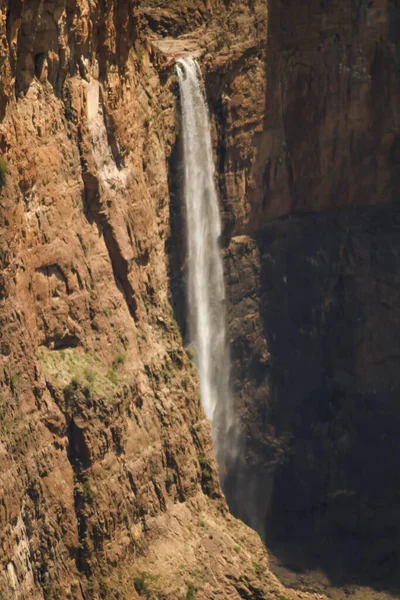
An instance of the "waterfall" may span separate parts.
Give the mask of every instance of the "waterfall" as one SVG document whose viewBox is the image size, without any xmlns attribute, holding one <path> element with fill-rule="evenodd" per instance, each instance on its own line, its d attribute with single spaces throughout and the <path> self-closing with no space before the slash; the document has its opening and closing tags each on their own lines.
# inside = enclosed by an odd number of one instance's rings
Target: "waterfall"
<svg viewBox="0 0 400 600">
<path fill-rule="evenodd" d="M 199 374 L 201 401 L 206 414 L 211 422 L 214 444 L 222 479 L 228 451 L 232 455 L 232 433 L 234 422 L 229 382 L 230 376 L 230 364 L 225 325 L 225 292 L 221 251 L 219 244 L 221 228 L 218 200 L 214 178 L 214 168 L 208 111 L 203 91 L 200 68 L 192 58 L 182 58 L 177 61 L 177 72 L 179 80 L 182 118 L 182 128 L 184 164 L 184 191 L 186 215 L 187 249 L 187 286 L 189 334 L 195 357 L 195 363 Z"/>
</svg>

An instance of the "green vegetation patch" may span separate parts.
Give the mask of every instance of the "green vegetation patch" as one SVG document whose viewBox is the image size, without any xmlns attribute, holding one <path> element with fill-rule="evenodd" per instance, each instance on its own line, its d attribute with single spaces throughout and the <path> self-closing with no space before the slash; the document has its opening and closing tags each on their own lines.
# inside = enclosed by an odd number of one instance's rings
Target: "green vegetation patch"
<svg viewBox="0 0 400 600">
<path fill-rule="evenodd" d="M 0 156 L 0 188 L 4 185 L 7 173 L 8 173 L 9 167 L 8 169 L 8 164 L 4 157 Z"/>
<path fill-rule="evenodd" d="M 82 490 L 83 498 L 85 502 L 90 503 L 92 502 L 95 494 L 91 486 L 90 480 L 88 475 L 86 473 L 83 478 L 82 485 Z"/>
<path fill-rule="evenodd" d="M 213 495 L 215 491 L 213 479 L 210 465 L 206 457 L 202 454 L 198 455 L 198 459 L 201 471 L 201 483 L 203 492 L 209 496 Z"/>
<path fill-rule="evenodd" d="M 256 575 L 259 579 L 262 579 L 264 576 L 265 575 L 263 566 L 259 563 L 255 561 L 253 563 L 253 568 Z"/>
<path fill-rule="evenodd" d="M 125 354 L 119 353 L 114 358 L 112 362 L 112 367 L 114 370 L 118 370 L 125 362 L 126 358 Z"/>
<path fill-rule="evenodd" d="M 109 381 L 115 386 L 117 386 L 119 380 L 117 372 L 112 368 L 108 370 L 106 376 Z"/>
<path fill-rule="evenodd" d="M 134 579 L 134 584 L 136 591 L 140 596 L 144 596 L 148 594 L 149 590 L 149 583 L 157 581 L 159 579 L 159 575 L 155 575 L 151 573 L 147 572 L 140 572 Z"/>
<path fill-rule="evenodd" d="M 187 585 L 186 600 L 195 600 L 196 594 L 196 588 L 192 582 L 188 582 Z"/>
<path fill-rule="evenodd" d="M 115 386 L 123 382 L 123 375 L 117 372 L 113 369 L 107 369 L 107 366 L 97 357 L 77 349 L 53 350 L 43 347 L 39 348 L 39 357 L 43 372 L 47 380 L 62 388 L 70 395 L 77 391 L 78 387 L 82 387 L 86 391 L 94 394 L 101 398 L 112 396 L 115 394 Z M 120 358 L 116 361 L 120 364 Z"/>
</svg>

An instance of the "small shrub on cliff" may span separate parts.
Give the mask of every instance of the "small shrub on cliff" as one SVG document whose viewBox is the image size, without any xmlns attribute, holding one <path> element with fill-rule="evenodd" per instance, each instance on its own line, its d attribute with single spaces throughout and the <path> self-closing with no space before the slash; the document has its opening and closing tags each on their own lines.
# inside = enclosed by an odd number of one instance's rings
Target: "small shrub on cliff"
<svg viewBox="0 0 400 600">
<path fill-rule="evenodd" d="M 118 375 L 116 372 L 113 368 L 110 368 L 107 372 L 106 376 L 109 381 L 115 385 L 119 384 L 118 383 Z"/>
<path fill-rule="evenodd" d="M 201 483 L 203 490 L 203 492 L 210 496 L 214 493 L 214 484 L 213 480 L 210 466 L 205 456 L 201 454 L 198 455 L 198 459 L 201 471 Z"/>
<path fill-rule="evenodd" d="M 171 317 L 171 321 L 170 322 L 172 331 L 174 331 L 178 333 L 180 331 L 179 326 L 175 318 L 173 317 Z"/>
<path fill-rule="evenodd" d="M 3 185 L 4 185 L 6 176 L 8 172 L 8 164 L 6 160 L 2 157 L 0 155 L 0 190 Z"/>
<path fill-rule="evenodd" d="M 112 367 L 115 371 L 116 370 L 125 363 L 126 358 L 125 354 L 119 353 L 114 358 L 112 362 Z"/>
<path fill-rule="evenodd" d="M 91 486 L 90 481 L 88 475 L 85 474 L 83 478 L 82 487 L 83 499 L 84 497 L 85 502 L 91 503 L 94 497 L 94 492 Z"/>
<path fill-rule="evenodd" d="M 264 569 L 261 564 L 255 561 L 253 563 L 253 568 L 256 575 L 260 580 L 264 575 Z"/>
<path fill-rule="evenodd" d="M 168 383 L 171 378 L 171 375 L 168 370 L 164 369 L 162 372 L 162 377 L 165 383 Z"/>
<path fill-rule="evenodd" d="M 188 357 L 191 362 L 195 362 L 194 361 L 195 356 L 193 348 L 188 347 L 186 348 L 185 349 L 186 353 Z"/>
<path fill-rule="evenodd" d="M 79 386 L 78 378 L 74 377 L 73 377 L 71 381 L 64 389 L 64 394 L 68 397 L 70 397 L 74 395 L 77 390 Z"/>
<path fill-rule="evenodd" d="M 95 381 L 95 374 L 93 370 L 89 369 L 85 369 L 84 372 L 85 377 L 88 383 L 91 384 Z"/>
<path fill-rule="evenodd" d="M 148 581 L 157 581 L 160 577 L 147 572 L 142 572 L 134 578 L 134 585 L 136 590 L 139 595 L 148 595 Z"/>
<path fill-rule="evenodd" d="M 102 311 L 103 315 L 109 318 L 111 318 L 113 314 L 113 313 L 112 309 L 106 306 L 102 306 L 101 309 L 101 313 Z"/>
<path fill-rule="evenodd" d="M 175 481 L 174 474 L 170 472 L 168 472 L 166 478 L 166 482 L 167 486 L 168 486 L 172 485 Z"/>
<path fill-rule="evenodd" d="M 140 574 L 134 578 L 134 585 L 136 590 L 139 595 L 146 591 L 147 587 L 146 580 L 147 575 L 146 573 L 142 573 Z"/>
<path fill-rule="evenodd" d="M 13 394 L 15 394 L 17 387 L 18 381 L 18 377 L 16 374 L 12 374 L 10 378 L 10 387 Z"/>
<path fill-rule="evenodd" d="M 187 586 L 186 600 L 195 600 L 195 596 L 196 588 L 193 583 L 189 582 L 188 581 Z"/>
</svg>

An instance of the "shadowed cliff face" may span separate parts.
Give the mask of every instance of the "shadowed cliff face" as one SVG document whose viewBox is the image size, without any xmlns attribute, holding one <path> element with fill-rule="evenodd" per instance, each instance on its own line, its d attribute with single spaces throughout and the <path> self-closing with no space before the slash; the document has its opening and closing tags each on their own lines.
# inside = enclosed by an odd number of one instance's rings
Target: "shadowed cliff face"
<svg viewBox="0 0 400 600">
<path fill-rule="evenodd" d="M 233 369 L 240 407 L 245 423 L 245 451 L 242 464 L 235 467 L 235 487 L 228 494 L 233 510 L 263 532 L 267 546 L 278 553 L 288 564 L 311 568 L 323 567 L 336 582 L 353 581 L 366 582 L 371 574 L 378 579 L 396 566 L 399 535 L 397 437 L 400 416 L 398 362 L 399 356 L 398 331 L 400 320 L 397 298 L 400 281 L 397 268 L 400 250 L 399 215 L 395 208 L 381 207 L 303 217 L 292 217 L 265 225 L 255 240 L 244 238 L 235 240 L 227 254 L 228 281 L 230 285 Z M 242 490 L 252 488 L 251 498 Z"/>
<path fill-rule="evenodd" d="M 335 582 L 385 577 L 388 590 L 392 586 L 384 569 L 394 572 L 399 532 L 397 437 L 399 414 L 399 315 L 396 299 L 399 289 L 398 164 L 399 114 L 399 7 L 393 2 L 311 2 L 307 5 L 286 1 L 268 3 L 267 15 L 259 4 L 253 4 L 255 32 L 241 54 L 234 38 L 229 51 L 212 62 L 207 76 L 209 100 L 216 119 L 216 150 L 219 162 L 219 178 L 225 221 L 225 252 L 234 383 L 238 411 L 243 423 L 244 452 L 241 462 L 232 466 L 230 481 L 225 491 L 232 510 L 261 533 L 267 544 L 292 566 L 325 569 Z M 335 554 L 343 554 L 343 562 L 334 560 Z M 382 205 L 379 210 L 364 207 Z"/>
<path fill-rule="evenodd" d="M 220 183 L 227 224 L 233 236 L 255 232 L 264 222 L 283 215 L 389 202 L 395 199 L 398 180 L 399 84 L 398 70 L 399 8 L 392 2 L 376 0 L 372 2 L 311 2 L 306 6 L 288 0 L 283 2 L 254 3 L 248 21 L 231 15 L 229 25 L 238 34 L 227 42 L 228 49 L 210 63 L 207 81 L 209 100 L 218 121 L 218 149 Z M 245 30 L 249 28 L 246 40 L 241 39 L 241 29 Z"/>
</svg>

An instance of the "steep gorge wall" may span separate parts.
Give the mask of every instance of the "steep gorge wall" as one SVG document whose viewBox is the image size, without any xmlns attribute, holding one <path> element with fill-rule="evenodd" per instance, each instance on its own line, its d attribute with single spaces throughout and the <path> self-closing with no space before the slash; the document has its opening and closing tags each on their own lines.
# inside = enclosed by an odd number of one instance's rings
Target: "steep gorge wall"
<svg viewBox="0 0 400 600">
<path fill-rule="evenodd" d="M 256 537 L 229 516 L 217 482 L 208 425 L 199 406 L 196 377 L 171 310 L 184 330 L 182 215 L 176 214 L 179 197 L 179 137 L 172 56 L 159 51 L 165 35 L 183 35 L 178 48 L 192 48 L 201 55 L 212 118 L 223 215 L 233 380 L 244 437 L 241 463 L 234 465 L 227 491 L 231 507 L 270 541 L 300 537 L 302 557 L 305 539 L 338 530 L 357 539 L 363 529 L 386 550 L 397 540 L 396 473 L 397 389 L 398 257 L 396 196 L 399 156 L 398 8 L 395 1 L 311 2 L 305 7 L 296 2 L 144 2 L 108 1 L 6 2 L 0 2 L 2 48 L 0 58 L 0 150 L 9 168 L 1 194 L 1 378 L 1 592 L 5 598 L 135 598 L 144 571 L 145 592 L 158 598 L 184 598 L 194 583 L 197 597 L 261 598 L 282 596 L 282 589 L 267 569 L 267 559 Z"/>
<path fill-rule="evenodd" d="M 167 164 L 176 136 L 176 100 L 172 73 L 156 69 L 159 59 L 140 26 L 144 21 L 136 1 L 111 0 L 97 3 L 75 0 L 50 1 L 0 1 L 0 152 L 7 165 L 0 189 L 0 416 L 0 597 L 7 599 L 74 598 L 184 598 L 196 589 L 196 597 L 264 598 L 284 591 L 268 570 L 267 557 L 257 536 L 229 515 L 219 487 L 208 424 L 200 407 L 196 375 L 170 308 L 166 245 L 170 235 L 170 209 Z"/>
<path fill-rule="evenodd" d="M 376 0 L 372 2 L 310 2 L 305 6 L 295 2 L 252 3 L 247 20 L 233 11 L 225 24 L 237 34 L 228 40 L 225 52 L 210 61 L 207 83 L 210 104 L 218 119 L 219 169 L 227 225 L 234 235 L 246 234 L 258 229 L 263 222 L 289 214 L 383 203 L 394 200 L 398 181 L 399 112 L 397 100 L 399 93 L 398 63 L 399 9 L 395 2 Z"/>
<path fill-rule="evenodd" d="M 399 288 L 398 210 L 399 158 L 399 62 L 400 14 L 397 2 L 295 2 L 287 1 L 249 4 L 250 30 L 229 39 L 217 58 L 208 58 L 207 89 L 216 124 L 216 149 L 225 226 L 224 239 L 234 386 L 243 434 L 243 459 L 233 466 L 226 492 L 231 508 L 264 536 L 265 542 L 293 565 L 325 568 L 333 578 L 351 578 L 355 570 L 359 582 L 384 574 L 389 588 L 389 573 L 395 572 L 399 532 L 396 440 L 399 420 L 398 333 L 400 315 L 396 300 Z M 231 14 L 230 29 L 243 22 L 243 16 Z"/>
</svg>

